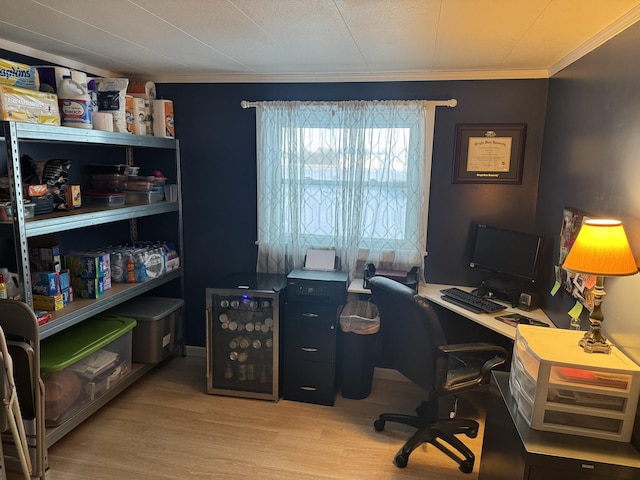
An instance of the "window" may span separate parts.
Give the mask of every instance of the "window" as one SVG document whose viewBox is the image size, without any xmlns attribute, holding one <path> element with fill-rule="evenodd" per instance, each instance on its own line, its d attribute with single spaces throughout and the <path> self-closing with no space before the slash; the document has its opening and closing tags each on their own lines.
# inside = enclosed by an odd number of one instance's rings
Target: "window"
<svg viewBox="0 0 640 480">
<path fill-rule="evenodd" d="M 430 146 L 426 158 L 425 137 L 427 119 L 434 109 L 423 102 L 350 102 L 328 103 L 270 102 L 258 107 L 257 139 L 258 151 L 258 271 L 283 273 L 302 266 L 307 248 L 335 248 L 345 270 L 355 273 L 358 264 L 371 262 L 392 268 L 407 269 L 414 265 L 421 265 L 426 243 L 427 202 L 430 167 Z"/>
</svg>

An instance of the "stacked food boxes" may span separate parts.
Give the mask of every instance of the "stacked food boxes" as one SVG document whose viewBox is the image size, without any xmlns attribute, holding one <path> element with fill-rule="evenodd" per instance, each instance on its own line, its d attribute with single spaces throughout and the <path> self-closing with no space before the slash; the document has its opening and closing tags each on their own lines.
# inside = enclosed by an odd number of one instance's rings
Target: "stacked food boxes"
<svg viewBox="0 0 640 480">
<path fill-rule="evenodd" d="M 98 251 L 88 252 L 73 253 L 65 256 L 65 265 L 69 272 L 71 277 L 71 284 L 73 287 L 74 295 L 78 298 L 96 299 L 102 297 L 111 286 L 110 257 L 109 253 Z"/>
<path fill-rule="evenodd" d="M 69 272 L 61 269 L 61 259 L 60 248 L 57 244 L 50 247 L 34 247 L 30 249 L 30 255 L 32 266 L 32 275 L 31 275 L 33 306 L 35 310 L 57 311 L 61 309 L 73 300 L 73 289 L 71 285 Z"/>
</svg>

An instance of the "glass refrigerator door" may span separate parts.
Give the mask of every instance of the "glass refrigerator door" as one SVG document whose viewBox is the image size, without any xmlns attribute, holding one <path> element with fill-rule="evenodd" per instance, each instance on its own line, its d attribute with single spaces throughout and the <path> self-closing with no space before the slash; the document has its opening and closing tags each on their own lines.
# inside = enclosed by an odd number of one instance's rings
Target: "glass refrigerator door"
<svg viewBox="0 0 640 480">
<path fill-rule="evenodd" d="M 273 400 L 279 400 L 278 377 L 278 327 L 279 301 L 277 292 L 237 290 L 208 289 L 207 300 L 208 304 L 207 347 L 208 376 L 207 387 L 209 393 Z"/>
</svg>

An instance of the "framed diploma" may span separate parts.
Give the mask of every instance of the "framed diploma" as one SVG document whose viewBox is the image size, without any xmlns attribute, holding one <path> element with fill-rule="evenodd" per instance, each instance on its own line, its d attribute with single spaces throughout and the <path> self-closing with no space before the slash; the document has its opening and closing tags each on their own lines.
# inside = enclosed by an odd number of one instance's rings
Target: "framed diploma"
<svg viewBox="0 0 640 480">
<path fill-rule="evenodd" d="M 482 124 L 478 125 L 458 125 L 456 133 L 456 146 L 453 179 L 453 183 L 494 183 L 521 184 L 524 159 L 524 151 L 526 131 L 526 124 L 507 124 L 497 125 Z"/>
</svg>

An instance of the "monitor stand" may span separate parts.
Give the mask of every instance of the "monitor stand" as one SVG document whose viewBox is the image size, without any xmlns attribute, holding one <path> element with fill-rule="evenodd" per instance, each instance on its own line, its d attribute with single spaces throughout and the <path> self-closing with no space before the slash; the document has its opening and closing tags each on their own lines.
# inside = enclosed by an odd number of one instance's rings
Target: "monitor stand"
<svg viewBox="0 0 640 480">
<path fill-rule="evenodd" d="M 524 291 L 522 283 L 515 280 L 509 280 L 502 278 L 493 278 L 482 281 L 476 293 L 480 296 L 499 299 L 510 302 L 512 306 L 516 306 L 518 303 L 520 294 Z"/>
</svg>

